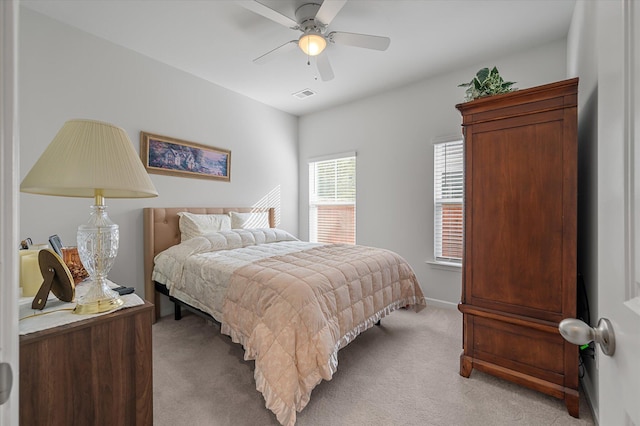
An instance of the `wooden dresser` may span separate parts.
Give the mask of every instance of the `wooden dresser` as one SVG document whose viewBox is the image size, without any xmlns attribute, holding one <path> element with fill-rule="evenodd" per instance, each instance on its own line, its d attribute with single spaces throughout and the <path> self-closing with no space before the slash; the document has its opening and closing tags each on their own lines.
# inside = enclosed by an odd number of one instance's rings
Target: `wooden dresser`
<svg viewBox="0 0 640 426">
<path fill-rule="evenodd" d="M 154 305 L 147 302 L 143 305 L 124 309 L 108 314 L 29 334 L 20 337 L 20 424 L 32 426 L 39 425 L 153 425 L 152 348 L 151 324 Z"/>
<path fill-rule="evenodd" d="M 460 362 L 460 374 L 467 378 L 474 368 L 534 389 L 564 400 L 570 414 L 578 418 L 578 348 L 561 337 L 557 325 L 562 319 L 576 317 L 577 183 L 577 78 L 469 102 L 455 106 L 462 113 L 465 150 L 465 178 L 463 282 L 460 310 L 463 314 L 463 351 Z"/>
</svg>

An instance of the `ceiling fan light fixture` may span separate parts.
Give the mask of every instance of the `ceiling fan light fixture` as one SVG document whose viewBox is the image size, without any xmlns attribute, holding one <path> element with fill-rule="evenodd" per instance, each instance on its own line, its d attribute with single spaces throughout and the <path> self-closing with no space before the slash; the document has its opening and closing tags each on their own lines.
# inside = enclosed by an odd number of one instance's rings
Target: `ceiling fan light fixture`
<svg viewBox="0 0 640 426">
<path fill-rule="evenodd" d="M 298 42 L 300 49 L 306 54 L 310 56 L 316 56 L 320 54 L 325 48 L 327 43 L 325 38 L 322 35 L 314 33 L 308 33 L 301 36 Z"/>
</svg>

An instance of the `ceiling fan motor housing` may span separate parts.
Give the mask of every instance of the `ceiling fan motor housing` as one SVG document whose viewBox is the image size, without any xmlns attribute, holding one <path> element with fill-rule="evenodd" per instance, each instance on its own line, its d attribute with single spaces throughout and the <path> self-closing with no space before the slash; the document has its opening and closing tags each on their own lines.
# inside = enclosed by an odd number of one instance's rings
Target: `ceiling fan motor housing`
<svg viewBox="0 0 640 426">
<path fill-rule="evenodd" d="M 305 33 L 314 33 L 321 34 L 326 30 L 326 25 L 316 20 L 315 18 L 321 5 L 316 3 L 308 3 L 302 5 L 296 9 L 295 16 L 301 30 Z"/>
</svg>

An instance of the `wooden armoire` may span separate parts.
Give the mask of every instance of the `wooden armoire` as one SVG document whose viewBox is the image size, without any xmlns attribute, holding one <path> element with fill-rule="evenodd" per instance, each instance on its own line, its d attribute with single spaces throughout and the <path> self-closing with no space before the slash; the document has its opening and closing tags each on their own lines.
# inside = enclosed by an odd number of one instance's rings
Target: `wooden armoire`
<svg viewBox="0 0 640 426">
<path fill-rule="evenodd" d="M 578 418 L 579 408 L 578 379 L 578 348 L 561 337 L 557 327 L 562 318 L 576 318 L 577 182 L 577 95 L 578 78 L 470 101 L 455 106 L 461 112 L 464 137 L 464 241 L 462 297 L 458 308 L 463 314 L 463 351 L 460 361 L 460 374 L 468 378 L 474 368 L 564 400 L 570 415 Z"/>
</svg>

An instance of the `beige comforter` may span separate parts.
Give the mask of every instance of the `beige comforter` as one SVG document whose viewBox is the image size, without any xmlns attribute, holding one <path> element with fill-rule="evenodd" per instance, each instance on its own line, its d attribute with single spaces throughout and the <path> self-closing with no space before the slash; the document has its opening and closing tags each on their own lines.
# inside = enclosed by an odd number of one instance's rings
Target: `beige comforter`
<svg viewBox="0 0 640 426">
<path fill-rule="evenodd" d="M 244 346 L 246 360 L 255 360 L 255 377 L 257 388 L 264 396 L 267 407 L 275 413 L 279 422 L 284 425 L 295 425 L 297 411 L 301 411 L 308 403 L 312 389 L 323 379 L 330 380 L 337 369 L 337 351 L 392 310 L 411 305 L 417 312 L 426 306 L 425 299 L 412 269 L 404 259 L 390 251 L 362 246 L 344 245 L 327 245 L 289 254 L 263 259 L 237 269 L 231 277 L 223 307 L 222 331 Z"/>
</svg>

